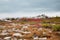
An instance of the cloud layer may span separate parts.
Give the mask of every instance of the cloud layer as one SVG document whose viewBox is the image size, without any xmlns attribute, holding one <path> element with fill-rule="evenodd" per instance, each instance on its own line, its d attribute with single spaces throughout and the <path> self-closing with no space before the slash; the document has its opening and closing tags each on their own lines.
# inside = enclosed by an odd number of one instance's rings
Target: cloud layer
<svg viewBox="0 0 60 40">
<path fill-rule="evenodd" d="M 60 11 L 60 0 L 0 0 L 0 13 L 2 13 L 9 12 L 7 13 L 14 12 L 35 12 L 38 11 L 36 12 L 41 11 L 56 11 L 54 12 L 59 11 Z"/>
<path fill-rule="evenodd" d="M 45 14 L 49 16 L 57 16 L 56 15 L 60 16 L 60 0 L 0 0 L 0 18 L 13 17 L 18 17 L 29 16 L 27 17 L 31 16 L 35 16 L 41 14 Z M 51 14 L 52 14 L 53 15 L 51 15 Z"/>
</svg>

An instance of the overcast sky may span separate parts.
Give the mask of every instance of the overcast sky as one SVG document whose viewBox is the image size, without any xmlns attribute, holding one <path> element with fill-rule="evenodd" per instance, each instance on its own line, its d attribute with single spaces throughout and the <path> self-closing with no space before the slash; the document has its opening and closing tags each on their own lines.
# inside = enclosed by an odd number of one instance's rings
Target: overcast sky
<svg viewBox="0 0 60 40">
<path fill-rule="evenodd" d="M 60 16 L 59 13 L 60 15 L 60 0 L 0 0 L 0 18 L 7 17 L 16 17 L 14 16 L 18 17 L 29 16 L 33 16 L 41 14 L 45 14 L 49 16 L 56 16 L 56 15 Z"/>
</svg>

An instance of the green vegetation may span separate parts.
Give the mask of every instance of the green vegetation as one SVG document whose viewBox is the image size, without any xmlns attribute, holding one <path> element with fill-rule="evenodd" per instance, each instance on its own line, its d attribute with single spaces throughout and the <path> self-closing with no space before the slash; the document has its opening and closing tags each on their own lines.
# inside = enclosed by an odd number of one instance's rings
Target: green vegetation
<svg viewBox="0 0 60 40">
<path fill-rule="evenodd" d="M 56 16 L 57 17 L 54 17 L 42 19 L 42 26 L 45 28 L 50 28 L 54 31 L 60 31 L 60 17 Z"/>
<path fill-rule="evenodd" d="M 46 23 L 41 25 L 43 26 L 42 27 L 46 28 L 50 28 L 54 31 L 60 31 L 60 25 L 58 24 L 54 24 L 56 25 Z"/>
<path fill-rule="evenodd" d="M 53 31 L 60 31 L 60 25 L 55 25 L 53 26 L 52 27 Z"/>
<path fill-rule="evenodd" d="M 42 27 L 47 28 L 52 28 L 52 24 L 46 23 L 42 23 Z"/>
</svg>

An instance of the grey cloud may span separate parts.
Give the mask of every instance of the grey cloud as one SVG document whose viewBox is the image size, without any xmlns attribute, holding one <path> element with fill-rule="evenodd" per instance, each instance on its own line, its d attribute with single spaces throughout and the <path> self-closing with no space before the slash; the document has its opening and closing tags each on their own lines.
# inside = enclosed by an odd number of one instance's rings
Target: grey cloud
<svg viewBox="0 0 60 40">
<path fill-rule="evenodd" d="M 13 12 L 22 11 L 23 12 L 24 11 L 29 12 L 42 11 L 60 11 L 60 0 L 10 0 L 6 1 L 2 0 L 4 1 L 0 1 L 0 12 Z"/>
</svg>

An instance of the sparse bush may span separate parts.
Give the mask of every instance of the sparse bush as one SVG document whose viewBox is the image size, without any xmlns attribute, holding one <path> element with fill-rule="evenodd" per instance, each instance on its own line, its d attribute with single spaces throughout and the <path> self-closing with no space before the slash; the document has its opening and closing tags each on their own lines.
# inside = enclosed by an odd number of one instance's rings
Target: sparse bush
<svg viewBox="0 0 60 40">
<path fill-rule="evenodd" d="M 55 25 L 52 27 L 53 31 L 60 31 L 60 25 Z"/>
<path fill-rule="evenodd" d="M 42 23 L 42 27 L 47 28 L 51 28 L 51 24 L 45 24 L 47 23 L 43 24 Z"/>
</svg>

